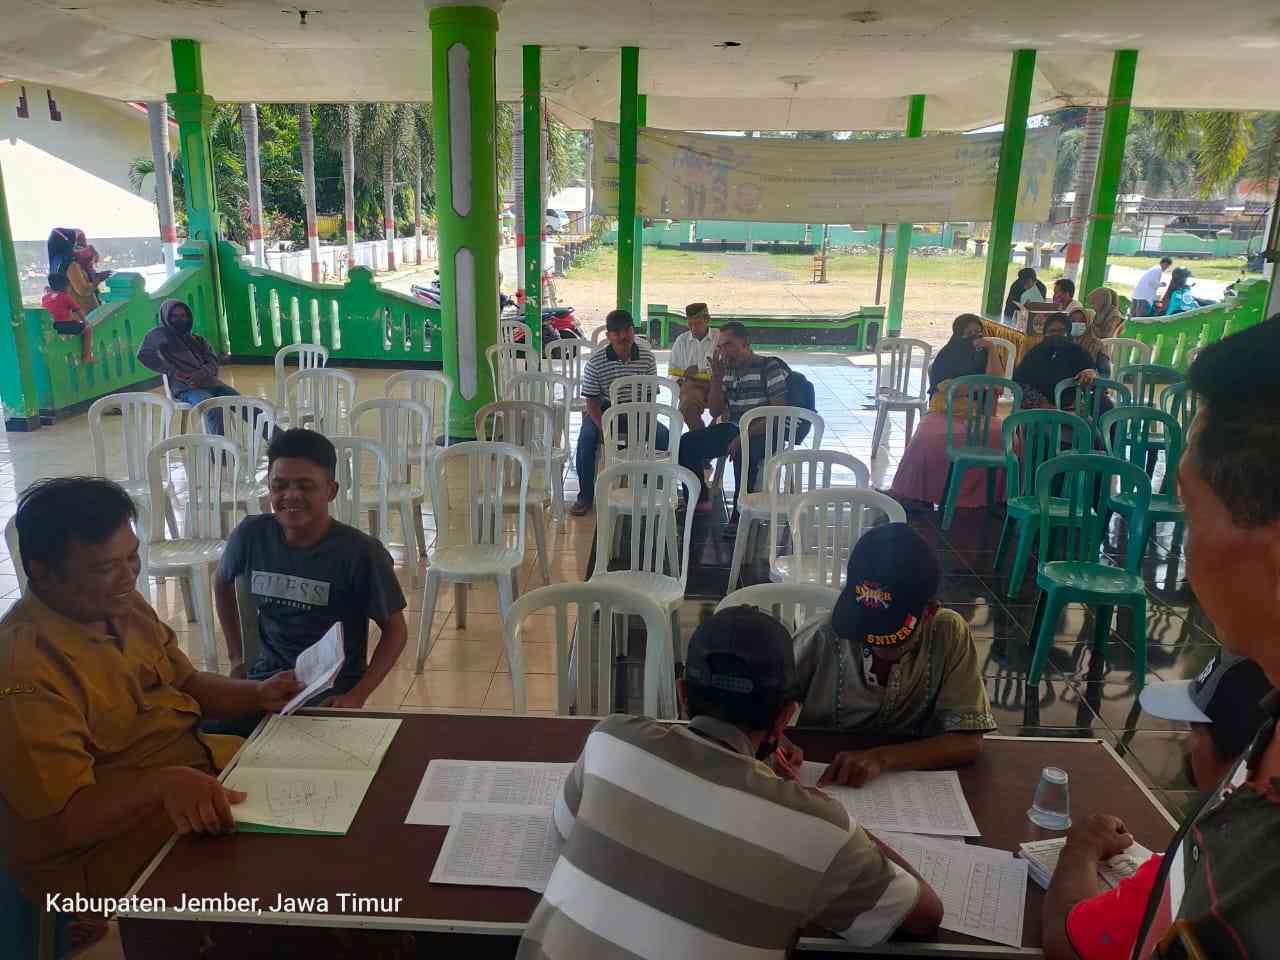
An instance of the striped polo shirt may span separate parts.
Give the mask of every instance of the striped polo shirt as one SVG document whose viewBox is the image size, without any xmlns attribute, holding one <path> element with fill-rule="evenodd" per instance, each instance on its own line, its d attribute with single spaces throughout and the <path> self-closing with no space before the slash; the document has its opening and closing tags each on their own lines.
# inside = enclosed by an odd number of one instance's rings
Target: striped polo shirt
<svg viewBox="0 0 1280 960">
<path fill-rule="evenodd" d="M 565 842 L 542 900 L 534 912 L 517 954 L 522 960 L 672 958 L 755 960 L 785 957 L 802 927 L 814 922 L 862 947 L 887 940 L 914 906 L 920 891 L 918 880 L 889 860 L 834 799 L 778 777 L 754 758 L 750 740 L 734 726 L 702 715 L 687 726 L 659 724 L 643 717 L 616 715 L 604 719 L 593 731 L 555 806 L 555 825 Z"/>
<path fill-rule="evenodd" d="M 630 357 L 626 359 L 620 358 L 611 344 L 591 354 L 583 370 L 581 395 L 585 399 L 597 399 L 607 406 L 611 384 L 620 377 L 634 375 L 654 376 L 657 372 L 656 362 L 653 353 L 634 342 Z M 624 392 L 623 400 L 627 399 Z"/>
<path fill-rule="evenodd" d="M 751 360 L 743 366 L 730 368 L 724 371 L 721 376 L 722 387 L 728 407 L 729 421 L 737 425 L 744 413 L 761 406 L 786 404 L 786 380 L 790 369 L 781 359 L 753 354 Z"/>
</svg>

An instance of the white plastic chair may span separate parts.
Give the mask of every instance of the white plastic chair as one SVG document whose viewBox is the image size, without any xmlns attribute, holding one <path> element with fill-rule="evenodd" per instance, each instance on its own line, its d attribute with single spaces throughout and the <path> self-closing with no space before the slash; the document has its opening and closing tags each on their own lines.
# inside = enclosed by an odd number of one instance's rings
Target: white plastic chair
<svg viewBox="0 0 1280 960">
<path fill-rule="evenodd" d="M 800 407 L 779 405 L 756 407 L 741 416 L 739 426 L 741 475 L 737 479 L 736 505 L 739 512 L 739 524 L 735 534 L 734 554 L 740 558 L 745 555 L 746 541 L 754 522 L 768 518 L 768 496 L 761 488 L 751 493 L 751 468 L 758 445 L 763 444 L 763 456 L 759 461 L 762 475 L 769 460 L 778 454 L 797 449 L 800 443 L 808 443 L 808 449 L 819 449 L 825 427 L 824 419 L 816 412 Z M 722 484 L 724 458 L 720 460 L 712 487 L 719 492 Z M 764 432 L 752 432 L 752 425 L 763 420 Z M 731 580 L 730 589 L 737 583 L 735 578 Z"/>
<path fill-rule="evenodd" d="M 189 413 L 193 409 L 193 405 L 185 401 L 181 401 L 176 398 L 172 390 L 170 381 L 167 373 L 161 373 L 164 396 L 173 403 L 179 419 L 179 431 L 185 434 L 188 430 L 189 422 Z"/>
<path fill-rule="evenodd" d="M 87 416 L 94 461 L 94 475 L 115 480 L 124 488 L 138 507 L 141 530 L 140 536 L 147 537 L 151 526 L 152 506 L 150 482 L 147 471 L 147 458 L 154 444 L 171 437 L 176 411 L 173 401 L 152 393 L 126 392 L 101 397 L 90 406 Z M 124 467 L 123 475 L 110 470 L 107 461 L 109 439 L 103 427 L 103 417 L 110 411 L 119 411 L 119 445 Z M 163 515 L 173 536 L 178 536 L 178 527 L 171 503 L 166 496 L 156 507 Z M 189 616 L 195 611 L 188 607 Z"/>
<path fill-rule="evenodd" d="M 238 508 L 239 451 L 233 442 L 221 437 L 189 434 L 158 442 L 150 451 L 146 463 L 152 503 L 172 497 L 183 516 L 182 536 L 166 537 L 161 523 L 149 525 L 147 568 L 148 576 L 188 578 L 190 582 L 192 612 L 200 626 L 205 669 L 217 672 L 212 596 L 212 572 L 224 549 L 227 535 L 235 525 Z M 171 479 L 171 466 L 180 462 L 184 475 L 181 482 Z"/>
<path fill-rule="evenodd" d="M 334 445 L 337 456 L 336 480 L 338 488 L 337 496 L 329 505 L 330 516 L 348 525 L 359 528 L 362 516 L 367 512 L 369 516 L 370 533 L 376 540 L 381 538 L 380 521 L 388 515 L 389 458 L 381 443 L 362 437 L 338 435 L 329 438 Z"/>
<path fill-rule="evenodd" d="M 288 376 L 285 387 L 291 425 L 300 426 L 304 417 L 310 420 L 310 428 L 329 437 L 350 435 L 349 415 L 356 402 L 356 380 L 348 371 L 332 368 L 313 368 L 298 371 Z"/>
<path fill-rule="evenodd" d="M 671 650 L 670 619 L 659 603 L 624 586 L 593 581 L 582 583 L 557 584 L 533 590 L 516 600 L 504 620 L 504 641 L 510 668 L 515 713 L 523 712 L 526 706 L 524 657 L 521 634 L 524 623 L 532 615 L 549 610 L 555 611 L 558 714 L 568 714 L 576 704 L 578 713 L 602 715 L 614 712 L 614 652 L 619 631 L 625 642 L 628 616 L 640 616 L 646 627 L 646 650 L 657 652 Z M 657 654 L 646 659 L 643 710 L 646 717 L 660 717 L 658 695 L 664 671 L 674 674 L 674 664 Z M 592 637 L 592 627 L 598 620 L 597 633 Z"/>
<path fill-rule="evenodd" d="M 496 396 L 505 396 L 506 385 L 512 377 L 520 373 L 539 372 L 541 368 L 539 355 L 530 344 L 497 343 L 487 348 L 485 354 Z"/>
<path fill-rule="evenodd" d="M 1151 345 L 1135 338 L 1121 337 L 1102 338 L 1103 351 L 1111 361 L 1113 375 L 1120 367 L 1139 364 L 1151 364 L 1153 352 Z"/>
<path fill-rule="evenodd" d="M 1016 364 L 1016 345 L 1007 339 L 999 337 L 984 337 L 988 342 L 1003 351 L 1003 362 L 1004 370 L 1003 375 L 1005 379 L 1012 379 Z"/>
<path fill-rule="evenodd" d="M 498 330 L 498 344 L 518 344 L 529 346 L 533 345 L 533 337 L 531 328 L 524 321 L 512 320 L 500 320 Z"/>
<path fill-rule="evenodd" d="M 539 567 L 545 584 L 550 584 L 550 569 L 546 535 L 545 510 L 554 503 L 551 453 L 554 444 L 555 412 L 545 404 L 527 401 L 500 401 L 482 406 L 475 414 L 474 426 L 478 440 L 509 443 L 523 449 L 528 456 L 533 474 L 528 480 L 528 492 L 522 497 L 516 497 L 514 478 L 509 478 L 509 489 L 504 498 L 505 509 L 509 512 L 522 508 L 527 510 L 533 525 L 539 557 Z M 533 489 L 539 470 L 542 474 L 540 489 Z"/>
<path fill-rule="evenodd" d="M 286 392 L 287 377 L 285 371 L 288 360 L 292 357 L 299 371 L 326 367 L 329 356 L 328 349 L 320 345 L 300 344 L 293 344 L 280 348 L 276 353 L 274 359 L 274 369 L 276 392 L 276 407 L 282 416 L 288 413 L 289 407 Z M 300 410 L 300 414 L 309 420 L 312 411 L 304 406 Z M 290 419 L 289 425 L 295 427 L 304 425 L 302 420 Z"/>
<path fill-rule="evenodd" d="M 208 434 L 205 414 L 214 409 L 222 410 L 223 436 L 238 447 L 240 472 L 238 492 L 241 499 L 239 504 L 246 513 L 266 512 L 269 508 L 269 490 L 265 475 L 267 448 L 276 425 L 278 412 L 273 403 L 254 396 L 210 397 L 195 406 L 192 414 L 196 422 L 193 433 Z"/>
<path fill-rule="evenodd" d="M 591 345 L 580 338 L 554 340 L 546 344 L 544 351 L 544 369 L 567 378 L 572 385 L 572 409 L 581 413 L 585 412 L 585 401 L 581 398 L 582 375 L 583 368 L 592 351 Z"/>
<path fill-rule="evenodd" d="M 518 500 L 526 499 L 531 464 L 528 455 L 514 444 L 471 441 L 450 445 L 429 461 L 430 487 L 438 538 L 430 554 L 417 646 L 415 670 L 420 674 L 425 662 L 438 589 L 444 581 L 455 584 L 455 620 L 459 628 L 466 627 L 466 588 L 472 583 L 496 580 L 500 611 L 504 620 L 509 618 L 515 587 L 515 578 L 524 558 L 526 511 L 522 503 L 514 512 L 513 530 L 505 523 L 506 499 L 512 488 L 509 478 L 514 472 L 519 476 L 514 485 Z M 455 478 L 457 489 L 450 488 L 448 468 L 457 463 L 462 476 Z M 460 521 L 461 531 L 452 530 L 451 523 Z"/>
<path fill-rule="evenodd" d="M 886 495 L 873 490 L 834 487 L 801 495 L 792 505 L 789 523 L 795 551 L 790 555 L 778 557 L 771 566 L 771 577 L 775 582 L 808 583 L 839 589 L 844 583 L 849 555 L 856 541 L 882 517 L 888 522 L 906 522 L 906 512 L 899 503 Z"/>
<path fill-rule="evenodd" d="M 602 324 L 592 332 L 591 340 L 591 344 L 592 349 L 604 349 L 610 345 L 607 336 L 607 326 Z M 637 332 L 635 336 L 635 341 L 645 348 L 651 351 L 652 347 L 649 338 L 641 333 Z"/>
<path fill-rule="evenodd" d="M 677 462 L 679 443 L 683 430 L 683 419 L 675 405 L 635 402 L 613 404 L 602 414 L 603 463 L 606 467 L 616 462 L 645 461 Z M 659 448 L 657 427 L 664 418 L 668 421 L 666 425 L 669 437 L 668 450 Z"/>
<path fill-rule="evenodd" d="M 735 590 L 721 600 L 714 612 L 737 606 L 748 606 L 757 608 L 780 620 L 793 634 L 812 621 L 830 613 L 840 595 L 840 590 L 814 584 L 790 583 L 762 583 Z"/>
<path fill-rule="evenodd" d="M 447 376 L 438 371 L 408 370 L 393 374 L 386 379 L 384 386 L 384 394 L 388 399 L 403 395 L 426 406 L 431 414 L 432 431 L 440 431 L 426 451 L 428 461 L 440 447 L 449 445 L 450 412 L 453 383 Z"/>
<path fill-rule="evenodd" d="M 609 404 L 642 402 L 664 404 L 678 407 L 680 394 L 679 382 L 672 378 L 654 375 L 626 375 L 617 378 L 610 383 L 609 392 Z M 661 395 L 662 390 L 666 391 L 666 398 Z"/>
<path fill-rule="evenodd" d="M 762 466 L 763 491 L 739 496 L 739 523 L 735 536 L 727 590 L 736 590 L 742 567 L 751 544 L 755 523 L 761 522 L 765 524 L 770 564 L 776 559 L 780 529 L 788 520 L 791 500 L 802 494 L 839 485 L 866 488 L 870 486 L 870 472 L 868 466 L 853 456 L 844 452 L 801 449 L 793 449 L 776 454 L 765 460 Z"/>
<path fill-rule="evenodd" d="M 431 445 L 430 437 L 433 427 L 431 410 L 423 404 L 409 399 L 386 398 L 363 401 L 351 409 L 352 430 L 359 433 L 362 419 L 373 416 L 377 418 L 376 437 L 387 457 L 388 464 L 387 504 L 396 508 L 400 516 L 403 539 L 407 552 L 416 546 L 419 556 L 426 556 L 426 547 L 422 508 L 425 500 L 427 452 Z M 379 514 L 379 519 L 389 527 L 390 521 Z M 409 563 L 414 572 L 416 585 L 416 563 Z"/>
<path fill-rule="evenodd" d="M 554 498 L 553 513 L 558 524 L 565 521 L 564 490 L 564 472 L 570 456 L 569 438 L 569 422 L 573 400 L 573 383 L 564 376 L 553 372 L 517 374 L 507 386 L 507 392 L 503 399 L 538 403 L 551 407 L 555 412 L 555 426 L 551 459 L 553 492 Z"/>
<path fill-rule="evenodd" d="M 921 340 L 905 338 L 885 338 L 878 343 L 876 351 L 877 371 L 875 398 L 877 413 L 872 443 L 872 460 L 878 455 L 885 424 L 890 413 L 901 411 L 906 413 L 905 440 L 910 441 L 917 411 L 924 413 L 927 409 L 928 371 L 932 355 L 932 346 Z M 917 351 L 921 356 L 918 388 L 911 388 L 911 374 Z"/>
</svg>

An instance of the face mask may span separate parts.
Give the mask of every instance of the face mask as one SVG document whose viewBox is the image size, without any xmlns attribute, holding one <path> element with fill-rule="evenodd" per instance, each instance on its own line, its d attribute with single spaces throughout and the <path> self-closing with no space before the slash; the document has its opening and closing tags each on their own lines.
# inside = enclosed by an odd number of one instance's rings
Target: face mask
<svg viewBox="0 0 1280 960">
<path fill-rule="evenodd" d="M 1072 323 L 1071 330 L 1071 337 L 1078 337 L 1083 336 L 1087 328 L 1087 323 L 1080 323 Z"/>
<path fill-rule="evenodd" d="M 174 311 L 166 320 L 166 325 L 174 332 L 181 335 L 185 335 L 190 333 L 193 327 L 193 318 L 185 312 Z"/>
</svg>

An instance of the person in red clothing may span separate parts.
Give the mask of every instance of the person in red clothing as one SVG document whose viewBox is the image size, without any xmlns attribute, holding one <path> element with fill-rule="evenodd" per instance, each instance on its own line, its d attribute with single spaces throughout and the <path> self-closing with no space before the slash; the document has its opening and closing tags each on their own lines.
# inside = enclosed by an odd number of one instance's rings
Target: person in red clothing
<svg viewBox="0 0 1280 960">
<path fill-rule="evenodd" d="M 1054 960 L 1129 960 L 1164 857 L 1156 854 L 1113 890 L 1105 890 L 1097 874 L 1098 863 L 1120 853 L 1135 841 L 1118 817 L 1095 813 L 1070 829 L 1047 894 L 1043 911 L 1045 958 Z M 1265 719 L 1260 702 L 1271 690 L 1271 684 L 1257 662 L 1222 650 L 1194 680 L 1148 684 L 1139 697 L 1144 712 L 1163 719 L 1191 723 L 1190 734 L 1184 746 L 1184 763 L 1188 781 L 1206 792 L 1225 779 Z"/>
<path fill-rule="evenodd" d="M 82 361 L 87 364 L 98 362 L 92 351 L 92 327 L 87 323 L 79 305 L 70 292 L 66 274 L 51 274 L 48 279 L 48 285 L 42 299 L 42 306 L 51 316 L 56 333 L 67 335 L 80 335 L 82 339 Z"/>
</svg>

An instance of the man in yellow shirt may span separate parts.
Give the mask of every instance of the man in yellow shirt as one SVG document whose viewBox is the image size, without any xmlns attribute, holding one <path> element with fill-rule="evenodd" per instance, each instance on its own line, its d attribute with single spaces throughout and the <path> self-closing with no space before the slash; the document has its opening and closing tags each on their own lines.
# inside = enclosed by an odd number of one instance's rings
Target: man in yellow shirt
<svg viewBox="0 0 1280 960">
<path fill-rule="evenodd" d="M 204 736 L 198 732 L 202 716 L 218 719 L 281 708 L 301 687 L 291 672 L 260 683 L 196 671 L 167 627 L 135 589 L 139 563 L 134 504 L 120 486 L 99 478 L 61 478 L 37 482 L 22 495 L 15 518 L 22 561 L 30 581 L 21 599 L 0 622 L 0 824 L 0 841 L 9 869 L 29 896 L 41 898 L 50 893 L 107 897 L 121 895 L 172 833 L 218 834 L 235 828 L 232 808 L 244 795 L 224 788 L 215 778 L 241 740 Z"/>
</svg>

